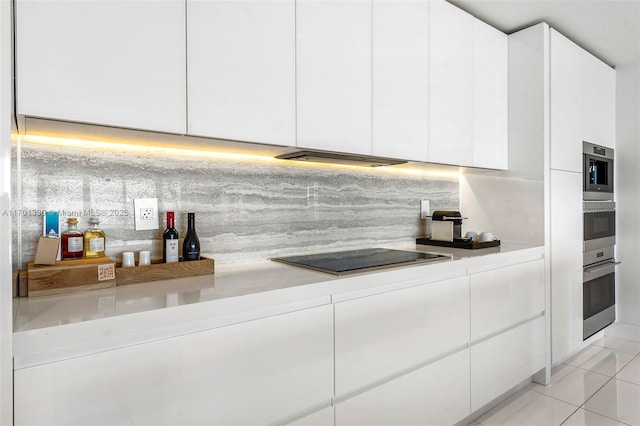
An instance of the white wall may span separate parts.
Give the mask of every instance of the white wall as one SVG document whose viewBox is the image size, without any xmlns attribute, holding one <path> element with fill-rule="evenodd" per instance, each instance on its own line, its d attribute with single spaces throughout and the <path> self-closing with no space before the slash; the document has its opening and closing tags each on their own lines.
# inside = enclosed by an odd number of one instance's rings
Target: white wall
<svg viewBox="0 0 640 426">
<path fill-rule="evenodd" d="M 638 216 L 640 209 L 640 160 L 640 64 L 616 67 L 617 80 L 616 173 L 614 181 L 617 205 L 616 256 L 622 263 L 617 270 L 617 322 L 640 326 L 640 264 L 638 260 L 640 245 L 640 220 Z"/>
<path fill-rule="evenodd" d="M 12 425 L 13 390 L 12 347 L 12 298 L 11 275 L 11 217 L 1 213 L 9 210 L 11 206 L 10 188 L 11 154 L 11 114 L 13 102 L 12 89 L 12 33 L 11 0 L 0 0 L 0 425 Z"/>
</svg>

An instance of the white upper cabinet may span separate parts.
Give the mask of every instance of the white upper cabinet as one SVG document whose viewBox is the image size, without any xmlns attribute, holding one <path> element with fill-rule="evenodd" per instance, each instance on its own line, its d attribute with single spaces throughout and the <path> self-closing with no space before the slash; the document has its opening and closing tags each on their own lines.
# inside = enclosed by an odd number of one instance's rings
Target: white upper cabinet
<svg viewBox="0 0 640 426">
<path fill-rule="evenodd" d="M 582 137 L 583 133 L 582 106 L 584 101 L 582 84 L 583 60 L 584 51 L 557 31 L 551 30 L 550 37 L 550 54 L 551 140 L 550 160 L 552 169 L 578 172 L 582 172 Z"/>
<path fill-rule="evenodd" d="M 473 29 L 473 166 L 478 167 L 501 169 L 508 169 L 508 36 L 500 31 L 477 19 L 475 19 Z"/>
<path fill-rule="evenodd" d="M 472 166 L 473 158 L 473 42 L 472 44 L 474 20 L 472 16 L 443 0 L 430 2 L 429 41 L 429 162 Z"/>
<path fill-rule="evenodd" d="M 556 31 L 551 29 L 550 43 L 551 61 L 551 169 L 582 172 L 582 141 L 613 148 L 615 143 L 615 70 L 610 67 Z"/>
<path fill-rule="evenodd" d="M 401 0 L 397 1 L 373 0 L 373 38 L 372 42 L 373 62 L 372 76 L 373 80 L 372 100 L 373 134 L 373 155 L 427 161 L 428 147 L 428 67 L 429 48 L 428 17 L 429 0 Z"/>
<path fill-rule="evenodd" d="M 599 145 L 615 149 L 615 128 L 616 121 L 615 117 L 616 107 L 616 74 L 614 69 L 590 54 L 586 52 L 583 56 L 583 77 L 584 97 L 583 110 L 584 140 Z"/>
<path fill-rule="evenodd" d="M 187 0 L 187 13 L 188 133 L 192 135 L 295 146 L 295 0 L 247 1 Z"/>
<path fill-rule="evenodd" d="M 297 145 L 301 147 L 365 154 L 372 153 L 371 142 L 371 1 L 359 0 L 338 0 L 334 1 L 312 0 L 296 0 L 296 31 L 297 35 L 296 52 L 297 74 Z"/>
<path fill-rule="evenodd" d="M 430 162 L 499 169 L 506 169 L 508 165 L 508 36 L 445 1 L 438 0 L 430 2 L 429 21 L 429 152 L 428 158 Z"/>
<path fill-rule="evenodd" d="M 41 0 L 17 0 L 16 5 L 16 50 L 17 114 L 140 129 L 147 129 L 175 133 L 186 133 L 185 59 L 185 0 L 150 1 L 136 0 L 111 1 L 107 0 L 82 1 L 74 0 L 45 1 Z"/>
</svg>

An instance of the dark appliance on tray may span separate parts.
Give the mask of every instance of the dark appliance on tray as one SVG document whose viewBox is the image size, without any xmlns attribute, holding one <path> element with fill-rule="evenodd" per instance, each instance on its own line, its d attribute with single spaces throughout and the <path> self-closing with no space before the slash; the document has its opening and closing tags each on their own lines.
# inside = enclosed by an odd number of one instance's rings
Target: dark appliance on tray
<svg viewBox="0 0 640 426">
<path fill-rule="evenodd" d="M 435 210 L 432 215 L 431 230 L 432 240 L 447 241 L 451 242 L 461 239 L 462 223 L 463 218 L 460 212 L 456 211 Z"/>
<path fill-rule="evenodd" d="M 337 275 L 343 275 L 400 266 L 412 265 L 452 258 L 449 256 L 438 254 L 379 248 L 366 249 L 352 250 L 305 255 L 274 258 L 270 260 L 291 265 Z"/>
</svg>

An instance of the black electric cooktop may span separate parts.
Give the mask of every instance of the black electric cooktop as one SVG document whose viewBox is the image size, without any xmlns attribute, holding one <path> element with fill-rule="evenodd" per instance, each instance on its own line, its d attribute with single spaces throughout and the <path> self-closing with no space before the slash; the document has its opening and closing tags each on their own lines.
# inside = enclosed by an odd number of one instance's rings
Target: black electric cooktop
<svg viewBox="0 0 640 426">
<path fill-rule="evenodd" d="M 450 258 L 451 257 L 437 254 L 378 248 L 353 250 L 306 255 L 275 258 L 271 260 L 318 271 L 339 275 L 362 272 L 378 269 L 415 264 Z"/>
</svg>

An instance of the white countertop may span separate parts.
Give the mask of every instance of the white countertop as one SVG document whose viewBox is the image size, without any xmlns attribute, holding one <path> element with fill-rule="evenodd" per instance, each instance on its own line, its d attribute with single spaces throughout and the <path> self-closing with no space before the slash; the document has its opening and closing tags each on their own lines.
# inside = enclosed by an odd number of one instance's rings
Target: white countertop
<svg viewBox="0 0 640 426">
<path fill-rule="evenodd" d="M 483 268 L 490 256 L 498 255 L 496 262 L 526 256 L 541 257 L 544 248 L 528 245 L 503 243 L 501 247 L 476 250 L 452 249 L 432 246 L 402 245 L 384 245 L 389 248 L 449 254 L 451 259 L 423 264 L 399 267 L 339 277 L 266 260 L 244 264 L 215 265 L 215 275 L 174 279 L 59 295 L 14 299 L 14 352 L 17 368 L 116 347 L 140 343 L 296 310 L 440 280 L 466 274 L 470 268 Z"/>
</svg>

